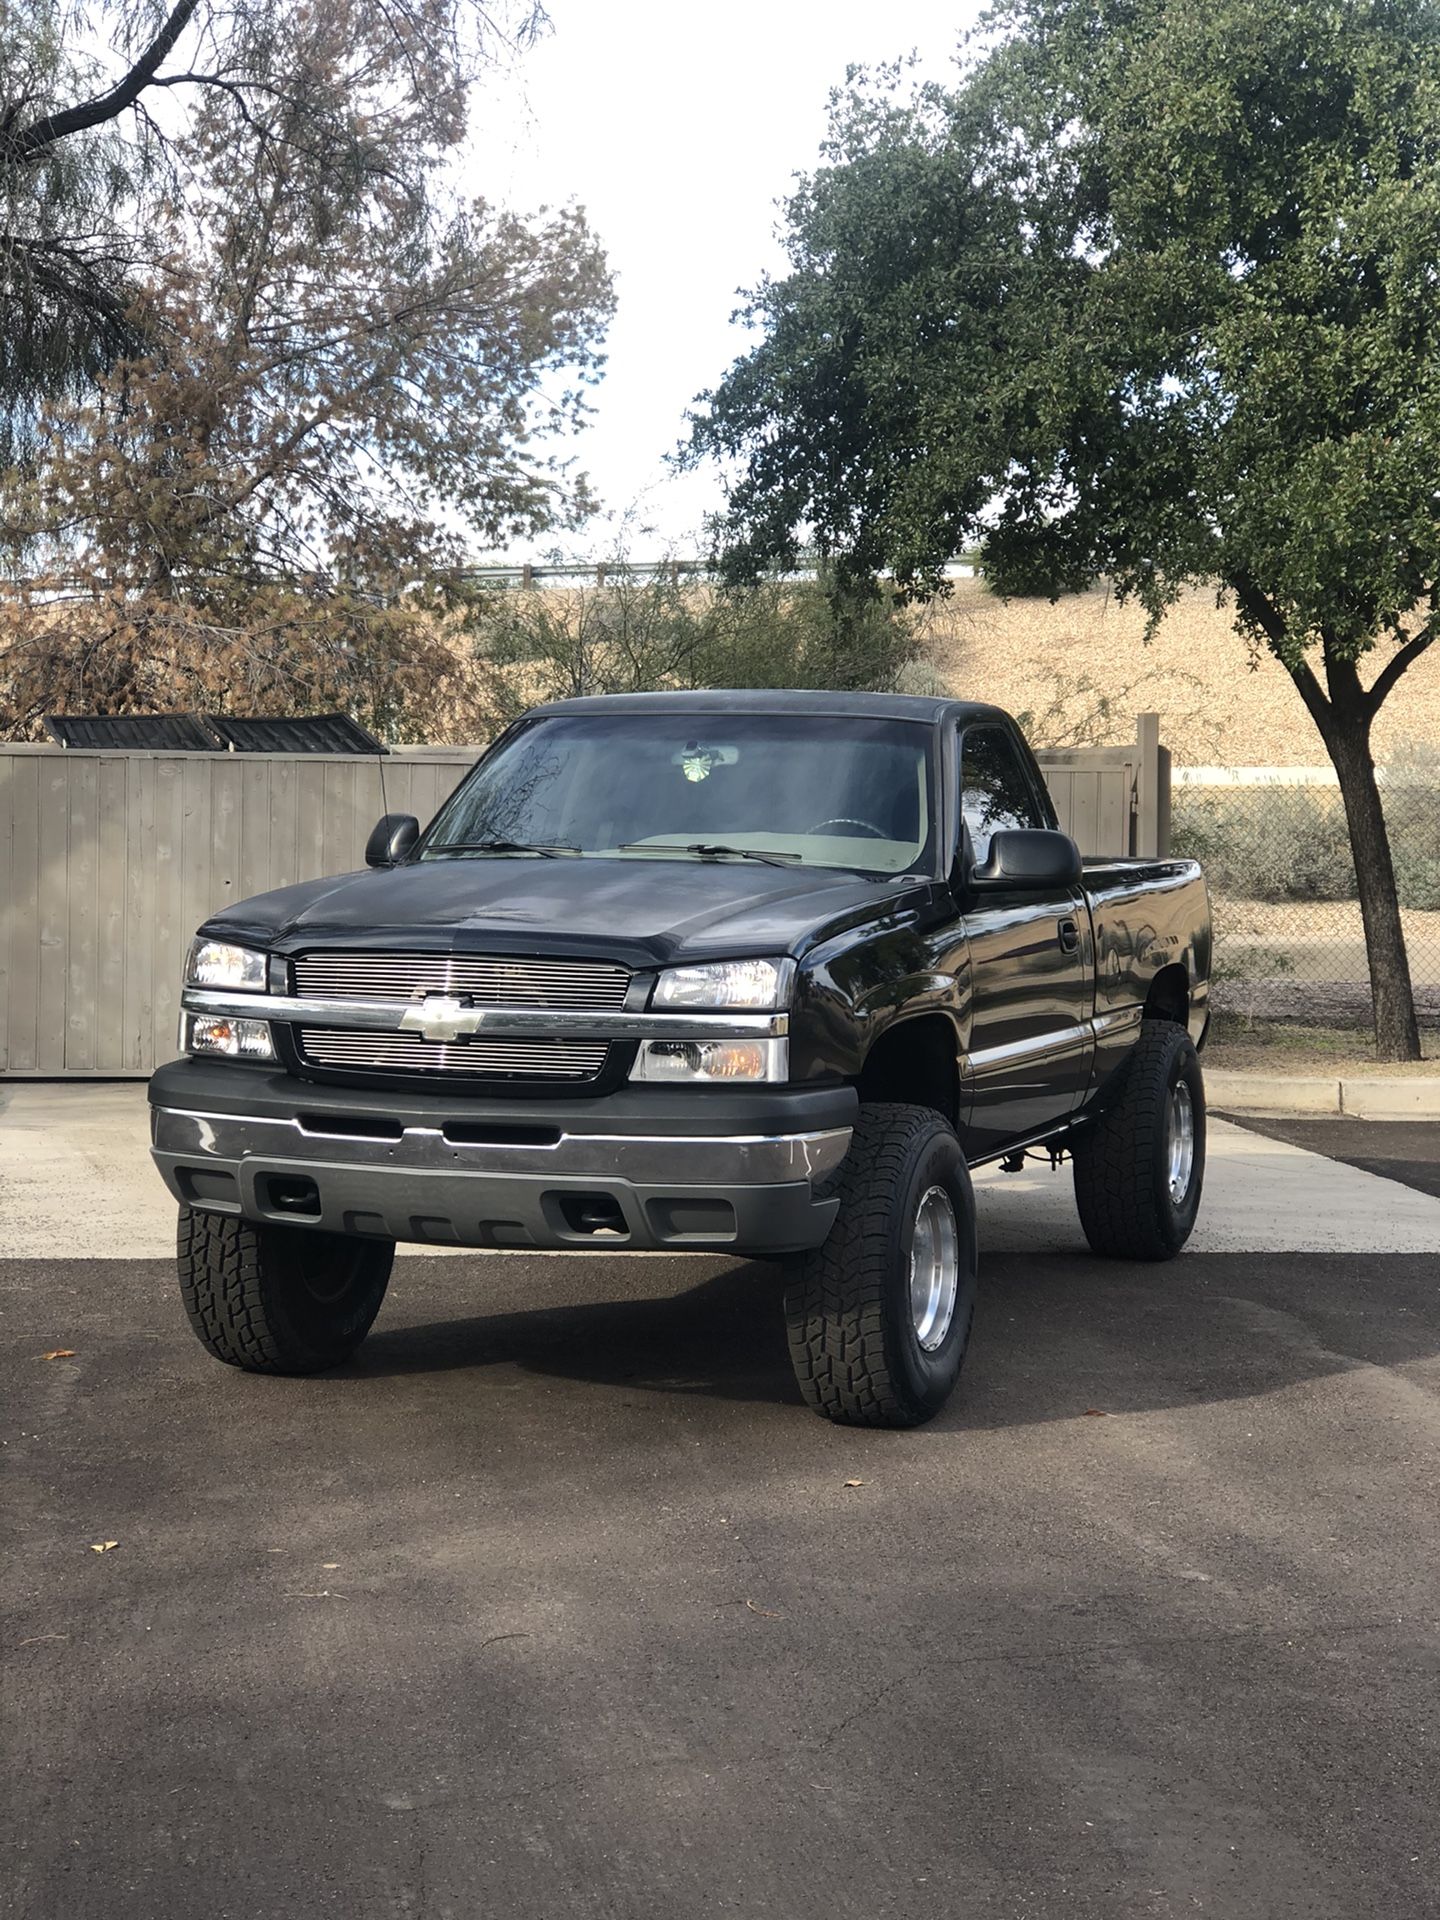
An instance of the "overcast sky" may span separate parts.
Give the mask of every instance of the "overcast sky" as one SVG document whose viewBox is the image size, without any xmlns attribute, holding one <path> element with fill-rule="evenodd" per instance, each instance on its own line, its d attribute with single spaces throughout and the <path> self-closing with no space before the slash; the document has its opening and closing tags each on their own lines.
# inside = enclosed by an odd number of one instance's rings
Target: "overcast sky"
<svg viewBox="0 0 1440 1920">
<path fill-rule="evenodd" d="M 667 478 L 663 460 L 683 434 L 685 408 L 745 348 L 745 332 L 728 324 L 738 290 L 783 264 L 775 207 L 796 173 L 813 167 L 825 128 L 827 95 L 851 63 L 872 64 L 917 52 L 925 74 L 944 77 L 975 7 L 926 0 L 727 0 L 547 0 L 554 31 L 522 59 L 506 86 L 477 101 L 473 188 L 519 209 L 575 198 L 586 208 L 616 275 L 618 302 L 593 424 L 576 446 L 600 496 L 615 513 L 632 509 L 657 531 L 634 548 L 689 550 L 706 514 L 721 505 L 722 489 L 714 473 Z M 597 525 L 575 543 L 587 555 L 603 555 L 614 535 Z"/>
</svg>

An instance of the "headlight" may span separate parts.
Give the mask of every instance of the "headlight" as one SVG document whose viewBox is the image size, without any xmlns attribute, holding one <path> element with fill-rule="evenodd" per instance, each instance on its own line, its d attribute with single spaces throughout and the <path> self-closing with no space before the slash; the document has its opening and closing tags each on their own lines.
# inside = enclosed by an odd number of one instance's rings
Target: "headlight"
<svg viewBox="0 0 1440 1920">
<path fill-rule="evenodd" d="M 788 1078 L 788 1041 L 783 1038 L 702 1042 L 648 1040 L 642 1044 L 631 1073 L 631 1080 L 676 1083 L 727 1082 L 731 1083 L 782 1082 Z"/>
<path fill-rule="evenodd" d="M 653 1008 L 713 1009 L 763 1011 L 778 1009 L 788 1004 L 795 968 L 792 959 L 749 959 L 681 967 L 661 972 L 651 1002 Z"/>
<path fill-rule="evenodd" d="M 267 983 L 267 957 L 264 953 L 210 939 L 196 938 L 192 943 L 185 971 L 185 984 L 204 988 L 234 990 L 264 991 Z"/>
<path fill-rule="evenodd" d="M 193 1055 L 210 1055 L 257 1060 L 274 1060 L 275 1054 L 269 1023 L 260 1020 L 188 1014 L 182 1017 L 182 1050 Z"/>
</svg>

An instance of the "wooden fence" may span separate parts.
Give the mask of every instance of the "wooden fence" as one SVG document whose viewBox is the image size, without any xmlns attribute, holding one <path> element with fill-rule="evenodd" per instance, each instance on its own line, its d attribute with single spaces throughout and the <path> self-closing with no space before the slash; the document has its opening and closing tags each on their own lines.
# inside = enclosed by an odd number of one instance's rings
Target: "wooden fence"
<svg viewBox="0 0 1440 1920">
<path fill-rule="evenodd" d="M 357 757 L 91 751 L 0 746 L 0 1076 L 142 1076 L 175 1052 L 181 963 L 194 928 L 219 908 L 262 891 L 359 867 L 368 831 L 383 811 L 409 812 L 427 820 L 476 758 L 473 748 L 399 749 L 380 761 Z M 1158 745 L 1158 721 L 1143 715 L 1136 745 L 1041 756 L 1062 819 L 1086 853 L 1147 853 L 1162 849 L 1168 808 L 1168 757 Z"/>
<path fill-rule="evenodd" d="M 1169 752 L 1160 743 L 1158 714 L 1138 715 L 1136 741 L 1123 746 L 1046 751 L 1038 757 L 1063 827 L 1077 842 L 1083 854 L 1153 856 L 1169 851 L 1171 766 Z"/>
</svg>

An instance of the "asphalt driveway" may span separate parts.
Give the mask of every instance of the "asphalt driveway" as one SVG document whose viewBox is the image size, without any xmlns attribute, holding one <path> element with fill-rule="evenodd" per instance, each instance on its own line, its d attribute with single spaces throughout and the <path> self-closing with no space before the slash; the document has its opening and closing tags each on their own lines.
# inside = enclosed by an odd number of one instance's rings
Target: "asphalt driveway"
<svg viewBox="0 0 1440 1920">
<path fill-rule="evenodd" d="M 60 1920 L 252 1920 L 327 1913 L 429 1920 L 720 1915 L 981 1917 L 1432 1916 L 1439 1910 L 1440 1289 L 1430 1254 L 1196 1252 L 1158 1271 L 1039 1251 L 992 1255 L 960 1398 L 932 1428 L 898 1436 L 833 1430 L 801 1409 L 788 1372 L 772 1268 L 723 1261 L 405 1258 L 374 1336 L 346 1372 L 306 1383 L 253 1379 L 216 1366 L 187 1333 L 165 1261 L 24 1259 L 0 1263 L 6 1546 L 0 1576 L 7 1723 L 2 1912 Z"/>
<path fill-rule="evenodd" d="M 1234 1121 L 1244 1130 L 1309 1151 L 1440 1198 L 1440 1125 L 1400 1121 L 1371 1121 L 1340 1117 L 1302 1117 L 1260 1118 L 1245 1116 Z"/>
</svg>

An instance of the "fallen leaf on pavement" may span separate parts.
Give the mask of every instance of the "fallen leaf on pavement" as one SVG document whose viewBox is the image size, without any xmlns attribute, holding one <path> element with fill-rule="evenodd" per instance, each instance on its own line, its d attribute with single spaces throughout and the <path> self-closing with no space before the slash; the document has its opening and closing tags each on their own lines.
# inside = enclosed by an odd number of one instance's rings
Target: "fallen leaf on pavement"
<svg viewBox="0 0 1440 1920">
<path fill-rule="evenodd" d="M 843 1486 L 848 1489 L 862 1487 L 870 1483 L 861 1479 L 853 1478 L 843 1482 Z"/>
<path fill-rule="evenodd" d="M 56 1349 L 45 1352 L 41 1357 L 44 1361 L 52 1361 L 63 1358 L 75 1357 L 75 1350 L 67 1349 Z"/>
<path fill-rule="evenodd" d="M 102 1553 L 117 1548 L 120 1542 L 114 1540 L 107 1540 L 91 1544 L 91 1550 L 98 1553 Z"/>
</svg>

